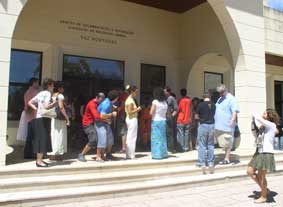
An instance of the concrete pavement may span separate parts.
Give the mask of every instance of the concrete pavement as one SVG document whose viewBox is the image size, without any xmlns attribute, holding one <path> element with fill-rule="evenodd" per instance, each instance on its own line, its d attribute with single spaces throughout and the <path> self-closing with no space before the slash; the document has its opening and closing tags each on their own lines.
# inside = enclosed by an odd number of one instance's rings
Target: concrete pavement
<svg viewBox="0 0 283 207">
<path fill-rule="evenodd" d="M 253 181 L 249 179 L 233 180 L 234 181 L 228 180 L 223 183 L 214 185 L 201 184 L 185 189 L 165 192 L 151 193 L 150 194 L 137 192 L 136 195 L 124 195 L 120 197 L 108 199 L 108 198 L 101 200 L 84 201 L 77 203 L 53 205 L 47 207 L 50 207 L 103 207 L 182 207 L 186 206 L 193 207 L 220 207 L 224 206 L 235 207 L 255 207 L 253 206 L 265 207 L 274 206 L 279 207 L 283 207 L 283 175 L 273 175 L 268 177 L 268 186 L 272 192 L 268 203 L 260 204 L 254 204 L 254 198 L 259 193 L 259 189 Z"/>
</svg>

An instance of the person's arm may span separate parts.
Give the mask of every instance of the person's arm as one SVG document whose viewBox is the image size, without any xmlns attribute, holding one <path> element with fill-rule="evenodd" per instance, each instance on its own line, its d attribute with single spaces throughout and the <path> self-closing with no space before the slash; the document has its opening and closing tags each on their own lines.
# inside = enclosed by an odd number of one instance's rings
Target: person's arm
<svg viewBox="0 0 283 207">
<path fill-rule="evenodd" d="M 37 110 L 37 106 L 34 104 L 37 103 L 37 97 L 32 98 L 28 103 L 28 107 L 29 105 L 33 110 Z"/>
<path fill-rule="evenodd" d="M 135 104 L 131 103 L 127 105 L 126 104 L 126 108 L 129 115 L 135 114 L 136 113 L 140 111 L 141 109 L 141 107 L 140 106 L 135 109 L 134 110 L 134 105 Z"/>
<path fill-rule="evenodd" d="M 153 116 L 154 112 L 155 114 L 156 109 L 156 105 L 153 103 L 150 109 L 150 113 L 149 111 L 150 116 Z"/>
<path fill-rule="evenodd" d="M 232 115 L 230 122 L 230 126 L 231 128 L 235 126 L 237 118 L 237 114 L 240 112 L 239 107 L 237 103 L 236 98 L 233 98 L 232 101 L 231 105 Z"/>
<path fill-rule="evenodd" d="M 198 121 L 200 119 L 199 115 L 200 109 L 200 103 L 197 107 L 197 109 L 196 109 L 194 118 Z M 191 106 L 192 108 L 192 105 Z"/>
<path fill-rule="evenodd" d="M 61 112 L 65 118 L 66 121 L 66 125 L 69 126 L 70 124 L 69 118 L 66 112 L 64 105 L 64 99 L 60 98 L 59 97 L 58 95 L 58 105 Z"/>
<path fill-rule="evenodd" d="M 172 98 L 173 108 L 174 112 L 173 110 L 172 115 L 174 118 L 178 113 L 178 106 L 177 102 L 175 98 Z"/>
<path fill-rule="evenodd" d="M 253 113 L 252 116 L 260 123 L 267 129 L 271 129 L 273 127 L 273 123 L 264 119 L 262 116 L 256 113 Z"/>
</svg>

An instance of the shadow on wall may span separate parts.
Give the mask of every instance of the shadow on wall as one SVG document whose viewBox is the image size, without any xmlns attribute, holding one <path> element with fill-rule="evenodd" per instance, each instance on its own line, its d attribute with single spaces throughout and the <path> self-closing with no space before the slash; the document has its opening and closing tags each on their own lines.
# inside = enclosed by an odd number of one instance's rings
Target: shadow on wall
<svg viewBox="0 0 283 207">
<path fill-rule="evenodd" d="M 5 9 L 3 10 L 8 11 L 8 8 L 9 0 L 0 0 L 0 5 Z M 23 5 L 28 1 L 26 0 L 15 0 L 18 1 Z"/>
</svg>

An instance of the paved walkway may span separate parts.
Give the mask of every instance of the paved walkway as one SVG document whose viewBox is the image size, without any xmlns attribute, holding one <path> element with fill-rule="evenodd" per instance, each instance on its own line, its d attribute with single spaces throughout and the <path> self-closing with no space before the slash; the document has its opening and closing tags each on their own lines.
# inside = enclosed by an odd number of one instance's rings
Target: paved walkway
<svg viewBox="0 0 283 207">
<path fill-rule="evenodd" d="M 136 193 L 140 195 L 120 197 L 109 199 L 89 201 L 69 204 L 53 205 L 48 207 L 99 207 L 182 207 L 186 206 L 191 207 L 220 207 L 224 206 L 233 207 L 254 207 L 252 206 L 265 207 L 274 206 L 283 207 L 283 175 L 274 175 L 268 178 L 268 185 L 271 190 L 271 194 L 269 203 L 261 204 L 254 204 L 253 200 L 255 196 L 254 191 L 259 191 L 258 187 L 249 179 L 245 179 L 240 181 L 227 181 L 226 183 L 214 185 L 193 187 L 187 188 L 183 190 L 178 190 L 174 191 L 150 194 Z"/>
</svg>

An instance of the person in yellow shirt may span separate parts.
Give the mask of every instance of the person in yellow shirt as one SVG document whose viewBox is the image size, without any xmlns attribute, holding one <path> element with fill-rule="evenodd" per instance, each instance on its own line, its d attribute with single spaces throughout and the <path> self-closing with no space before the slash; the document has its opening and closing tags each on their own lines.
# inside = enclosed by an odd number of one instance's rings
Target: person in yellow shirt
<svg viewBox="0 0 283 207">
<path fill-rule="evenodd" d="M 138 107 L 134 99 L 137 95 L 138 89 L 136 86 L 130 86 L 128 90 L 129 94 L 128 98 L 126 100 L 125 104 L 126 120 L 127 128 L 126 147 L 126 159 L 134 159 L 135 157 L 135 152 L 137 136 L 138 128 L 138 112 L 142 110 L 140 106 Z"/>
</svg>

